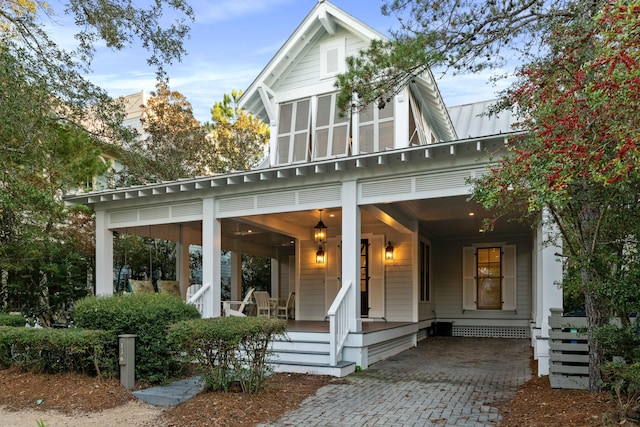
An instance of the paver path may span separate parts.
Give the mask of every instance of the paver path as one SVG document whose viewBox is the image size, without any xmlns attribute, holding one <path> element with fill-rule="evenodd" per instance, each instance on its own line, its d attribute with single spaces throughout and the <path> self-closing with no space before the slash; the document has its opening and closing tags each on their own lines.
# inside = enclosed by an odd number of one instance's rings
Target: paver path
<svg viewBox="0 0 640 427">
<path fill-rule="evenodd" d="M 299 409 L 285 414 L 278 422 L 266 425 L 278 426 L 497 426 L 500 418 L 496 403 L 507 400 L 514 395 L 518 388 L 531 377 L 530 362 L 531 349 L 529 339 L 462 338 L 458 337 L 436 337 L 421 341 L 417 347 L 372 365 L 369 369 L 345 377 L 346 384 L 334 384 L 323 387 L 314 395 L 305 400 Z"/>
</svg>

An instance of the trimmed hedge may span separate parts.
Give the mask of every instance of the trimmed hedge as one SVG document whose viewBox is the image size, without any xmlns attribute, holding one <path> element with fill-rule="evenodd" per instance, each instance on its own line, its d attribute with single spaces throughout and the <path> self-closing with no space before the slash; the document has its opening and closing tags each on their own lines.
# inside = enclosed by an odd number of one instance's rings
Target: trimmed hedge
<svg viewBox="0 0 640 427">
<path fill-rule="evenodd" d="M 0 325 L 16 327 L 24 327 L 26 324 L 26 320 L 21 314 L 16 314 L 0 313 Z"/>
<path fill-rule="evenodd" d="M 113 335 L 107 332 L 98 330 L 35 328 L 0 326 L 0 366 L 7 367 L 14 365 L 33 372 L 49 373 L 79 372 L 88 375 L 95 375 L 108 376 L 116 372 L 117 366 L 116 348 Z"/>
<path fill-rule="evenodd" d="M 136 380 L 155 383 L 168 380 L 176 375 L 182 367 L 173 356 L 173 352 L 167 341 L 168 326 L 179 321 L 199 318 L 200 314 L 194 306 L 187 304 L 180 299 L 168 294 L 142 293 L 132 295 L 126 294 L 107 297 L 87 297 L 76 302 L 74 310 L 74 319 L 77 327 L 92 329 L 99 329 L 107 331 L 116 339 L 119 334 L 137 334 L 136 343 L 135 370 Z"/>
<path fill-rule="evenodd" d="M 274 338 L 285 333 L 287 325 L 284 320 L 252 317 L 221 317 L 180 322 L 171 326 L 169 334 L 169 339 L 173 346 L 185 351 L 189 361 L 195 362 L 199 372 L 205 380 L 207 388 L 213 390 L 228 390 L 232 382 L 237 382 L 245 394 L 263 390 L 268 369 L 266 363 L 269 344 Z"/>
</svg>

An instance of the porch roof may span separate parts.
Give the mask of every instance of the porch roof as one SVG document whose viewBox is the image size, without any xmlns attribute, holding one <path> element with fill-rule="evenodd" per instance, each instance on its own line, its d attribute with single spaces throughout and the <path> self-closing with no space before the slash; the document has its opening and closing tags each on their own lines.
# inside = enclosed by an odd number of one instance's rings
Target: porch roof
<svg viewBox="0 0 640 427">
<path fill-rule="evenodd" d="M 211 175 L 211 176 L 182 179 L 149 184 L 68 195 L 63 200 L 69 205 L 92 205 L 100 203 L 133 199 L 172 194 L 193 192 L 243 184 L 287 179 L 312 175 L 317 176 L 339 172 L 353 171 L 364 168 L 371 170 L 383 166 L 408 164 L 414 162 L 427 162 L 449 157 L 470 149 L 480 154 L 484 151 L 483 143 L 501 141 L 506 144 L 508 139 L 523 133 L 522 131 L 513 133 L 493 135 L 398 149 L 379 152 L 290 165 L 276 166 L 270 168 Z"/>
</svg>

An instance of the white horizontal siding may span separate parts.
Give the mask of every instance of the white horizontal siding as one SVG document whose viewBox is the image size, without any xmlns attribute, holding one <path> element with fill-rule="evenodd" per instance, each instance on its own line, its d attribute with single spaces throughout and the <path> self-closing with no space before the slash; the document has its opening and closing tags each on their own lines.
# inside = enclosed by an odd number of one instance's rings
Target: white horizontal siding
<svg viewBox="0 0 640 427">
<path fill-rule="evenodd" d="M 299 320 L 324 320 L 326 315 L 325 305 L 324 266 L 319 266 L 315 261 L 315 254 L 317 250 L 317 246 L 311 241 L 302 241 L 300 244 L 300 270 L 299 305 L 296 309 L 296 315 Z"/>
<path fill-rule="evenodd" d="M 394 261 L 385 263 L 386 297 L 386 319 L 389 321 L 412 321 L 413 291 L 412 254 L 413 253 L 411 236 L 406 234 L 396 234 L 392 235 L 387 235 L 387 241 L 391 241 L 394 248 Z"/>
<path fill-rule="evenodd" d="M 338 40 L 346 40 L 345 43 L 346 56 L 358 54 L 358 50 L 365 48 L 368 44 L 345 30 L 341 28 L 333 35 L 325 35 L 316 40 L 312 40 L 303 53 L 290 67 L 283 75 L 280 82 L 275 88 L 279 92 L 289 91 L 303 88 L 317 84 L 321 79 L 320 70 L 321 72 L 320 46 L 321 44 Z"/>
</svg>

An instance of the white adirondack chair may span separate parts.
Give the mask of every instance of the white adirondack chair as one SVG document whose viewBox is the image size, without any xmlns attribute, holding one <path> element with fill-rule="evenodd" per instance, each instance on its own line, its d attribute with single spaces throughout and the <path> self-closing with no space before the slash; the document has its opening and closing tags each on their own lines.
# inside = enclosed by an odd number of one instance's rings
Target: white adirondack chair
<svg viewBox="0 0 640 427">
<path fill-rule="evenodd" d="M 254 292 L 254 288 L 250 288 L 242 301 L 223 301 L 223 316 L 241 317 L 245 317 L 246 315 L 244 311 L 246 307 L 249 303 Z"/>
</svg>

